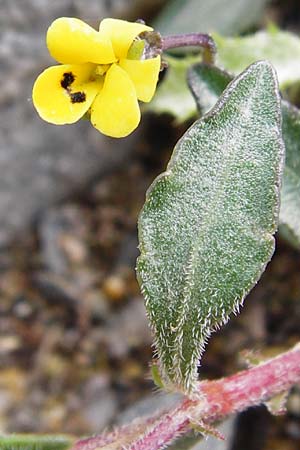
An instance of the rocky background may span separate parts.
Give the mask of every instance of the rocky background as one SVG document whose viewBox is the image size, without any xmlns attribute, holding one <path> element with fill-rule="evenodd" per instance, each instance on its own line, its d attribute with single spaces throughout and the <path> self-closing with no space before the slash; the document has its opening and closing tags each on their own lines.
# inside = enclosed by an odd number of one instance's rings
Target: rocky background
<svg viewBox="0 0 300 450">
<path fill-rule="evenodd" d="M 40 71 L 52 63 L 45 45 L 45 31 L 53 19 L 60 16 L 77 16 L 95 26 L 105 16 L 135 20 L 141 16 L 150 24 L 168 2 L 164 0 L 51 0 L 0 0 L 0 323 L 0 432 L 28 432 L 86 434 L 99 432 L 105 427 L 157 408 L 171 399 L 153 393 L 154 388 L 148 373 L 148 364 L 151 359 L 151 339 L 142 299 L 135 278 L 134 268 L 137 251 L 136 221 L 147 188 L 155 176 L 165 168 L 173 146 L 189 124 L 175 126 L 171 117 L 145 115 L 140 128 L 128 139 L 116 140 L 103 137 L 85 121 L 69 126 L 58 127 L 42 122 L 32 107 L 31 92 L 33 81 Z M 217 377 L 232 373 L 244 366 L 238 352 L 246 348 L 270 347 L 276 350 L 299 341 L 300 315 L 300 255 L 280 240 L 277 251 L 262 280 L 250 295 L 240 316 L 235 318 L 210 341 L 201 369 L 202 377 Z M 295 388 L 289 399 L 287 416 L 278 418 L 271 416 L 264 407 L 253 409 L 226 423 L 224 432 L 228 439 L 226 443 L 203 443 L 201 449 L 218 448 L 232 450 L 295 450 L 299 448 L 300 432 L 300 389 Z M 271 18 L 283 27 L 300 32 L 300 9 L 297 0 L 281 1 L 263 3 L 259 18 L 251 27 L 259 26 Z"/>
</svg>

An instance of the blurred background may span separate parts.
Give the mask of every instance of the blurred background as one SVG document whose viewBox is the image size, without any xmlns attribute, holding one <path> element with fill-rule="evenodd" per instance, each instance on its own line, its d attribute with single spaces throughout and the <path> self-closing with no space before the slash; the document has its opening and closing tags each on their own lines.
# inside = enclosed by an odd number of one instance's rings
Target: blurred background
<svg viewBox="0 0 300 450">
<path fill-rule="evenodd" d="M 138 254 L 136 223 L 148 185 L 165 167 L 174 145 L 192 120 L 177 124 L 171 114 L 144 113 L 141 126 L 129 138 L 116 140 L 102 136 L 86 120 L 73 125 L 57 127 L 41 121 L 32 106 L 31 91 L 34 79 L 46 67 L 53 64 L 45 44 L 45 33 L 50 23 L 59 16 L 79 17 L 96 28 L 103 17 L 114 17 L 131 20 L 143 19 L 163 34 L 197 31 L 217 31 L 224 35 L 248 34 L 274 22 L 281 28 L 300 34 L 300 4 L 298 0 L 131 0 L 0 0 L 0 322 L 0 432 L 25 432 L 93 434 L 114 423 L 120 423 L 145 412 L 150 412 L 172 400 L 163 395 L 154 395 L 148 369 L 152 354 L 150 333 L 143 303 L 135 277 L 135 261 Z M 240 316 L 235 318 L 211 339 L 201 366 L 201 377 L 213 378 L 230 374 L 243 367 L 239 354 L 240 350 L 265 347 L 279 350 L 295 343 L 300 335 L 300 254 L 279 238 L 276 253 L 261 281 L 248 298 Z M 264 407 L 252 409 L 227 422 L 223 431 L 228 439 L 224 444 L 213 441 L 213 448 L 232 450 L 297 450 L 300 442 L 300 388 L 295 388 L 289 398 L 287 416 L 272 417 Z M 210 444 L 206 442 L 199 448 L 208 449 Z"/>
</svg>

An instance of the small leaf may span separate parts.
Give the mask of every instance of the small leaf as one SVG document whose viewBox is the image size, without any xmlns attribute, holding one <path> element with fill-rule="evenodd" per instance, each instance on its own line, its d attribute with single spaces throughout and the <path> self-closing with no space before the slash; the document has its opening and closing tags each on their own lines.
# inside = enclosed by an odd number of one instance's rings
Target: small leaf
<svg viewBox="0 0 300 450">
<path fill-rule="evenodd" d="M 283 137 L 286 148 L 286 156 L 281 195 L 280 222 L 279 230 L 287 240 L 297 248 L 300 249 L 300 110 L 292 106 L 288 102 L 282 101 L 282 125 Z"/>
<path fill-rule="evenodd" d="M 277 416 L 284 415 L 286 412 L 286 405 L 289 393 L 289 391 L 278 394 L 265 403 L 265 405 L 271 414 Z"/>
<path fill-rule="evenodd" d="M 178 437 L 180 438 L 176 440 L 176 442 L 167 447 L 168 449 L 169 450 L 197 450 L 201 449 L 201 443 L 203 446 L 203 436 L 197 434 L 197 435 L 193 432 L 186 435 L 183 437 Z"/>
<path fill-rule="evenodd" d="M 163 382 L 162 382 L 158 366 L 156 365 L 158 364 L 153 363 L 151 366 L 151 373 L 154 384 L 159 388 L 162 389 L 164 388 Z"/>
<path fill-rule="evenodd" d="M 0 436 L 0 449 L 3 450 L 66 450 L 70 448 L 74 440 L 66 436 L 34 435 L 22 435 L 14 434 L 12 435 L 6 435 Z"/>
<path fill-rule="evenodd" d="M 261 349 L 258 351 L 248 350 L 241 352 L 240 356 L 242 361 L 246 363 L 248 369 L 259 365 L 266 362 L 272 358 L 276 357 L 282 351 L 275 347 L 266 347 L 265 349 Z M 289 393 L 289 391 L 284 391 L 277 394 L 264 403 L 267 408 L 271 414 L 276 415 L 282 415 L 286 413 L 286 405 Z"/>
<path fill-rule="evenodd" d="M 279 230 L 282 236 L 292 244 L 296 248 L 300 249 L 300 111 L 286 101 L 282 101 L 282 130 L 286 151 L 286 157 L 282 183 L 281 198 L 281 204 L 279 220 Z M 226 72 L 214 66 L 210 66 L 203 64 L 197 64 L 190 69 L 188 77 L 189 84 L 195 98 L 199 111 L 203 114 L 210 110 L 215 104 L 222 93 L 225 87 L 233 77 Z"/>
<path fill-rule="evenodd" d="M 194 421 L 191 420 L 191 428 L 193 429 L 204 436 L 212 436 L 219 440 L 224 441 L 225 439 L 224 435 L 217 429 L 215 427 L 200 420 Z"/>
<path fill-rule="evenodd" d="M 199 61 L 199 56 L 189 56 L 181 59 L 169 56 L 163 58 L 168 64 L 167 72 L 163 81 L 158 87 L 156 94 L 151 102 L 144 106 L 144 110 L 149 110 L 158 113 L 167 113 L 173 115 L 175 118 L 176 122 L 180 123 L 193 117 L 196 113 L 195 103 L 189 91 L 186 78 L 187 74 L 187 69 L 193 64 Z"/>
<path fill-rule="evenodd" d="M 188 83 L 197 105 L 200 114 L 203 115 L 209 111 L 215 104 L 229 83 L 234 77 L 227 72 L 215 66 L 202 63 L 191 66 L 188 72 Z"/>
<path fill-rule="evenodd" d="M 197 365 L 207 340 L 211 332 L 227 321 L 230 313 L 238 311 L 243 299 L 260 277 L 274 250 L 274 239 L 272 235 L 276 230 L 279 204 L 278 195 L 283 159 L 283 147 L 281 137 L 280 102 L 275 72 L 268 62 L 258 62 L 251 66 L 231 83 L 212 112 L 196 122 L 178 142 L 166 171 L 155 180 L 149 190 L 139 221 L 140 255 L 137 266 L 138 277 L 145 300 L 150 321 L 155 333 L 155 342 L 163 383 L 168 387 L 189 392 L 193 390 L 197 376 Z"/>
<path fill-rule="evenodd" d="M 206 32 L 217 31 L 223 34 L 230 35 L 236 34 L 243 31 L 256 24 L 260 19 L 267 0 L 252 0 L 250 3 L 249 0 L 227 0 L 225 3 L 224 0 L 170 0 L 155 22 L 155 28 L 166 34 L 175 34 L 189 32 Z"/>
<path fill-rule="evenodd" d="M 242 71 L 250 64 L 258 60 L 268 59 L 274 66 L 278 74 L 280 88 L 283 89 L 300 80 L 300 39 L 295 34 L 270 28 L 268 30 L 244 37 L 227 38 L 214 33 L 213 36 L 217 45 L 217 65 L 224 67 L 225 70 L 237 75 Z M 200 57 L 187 56 L 178 60 L 177 58 L 166 56 L 165 58 L 169 65 L 169 69 L 165 78 L 159 86 L 156 94 L 152 102 L 147 106 L 147 110 L 159 113 L 167 112 L 175 116 L 176 122 L 180 123 L 194 116 L 196 112 L 191 99 L 191 95 L 186 86 L 185 78 L 187 71 L 192 63 L 198 62 Z"/>
<path fill-rule="evenodd" d="M 247 66 L 255 61 L 262 59 L 268 59 L 273 65 L 276 70 L 280 87 L 283 88 L 299 80 L 300 78 L 300 39 L 294 34 L 289 32 L 277 30 L 272 27 L 267 30 L 258 32 L 252 35 L 241 37 L 228 38 L 221 36 L 213 32 L 213 37 L 217 45 L 217 65 L 222 66 L 228 71 L 237 74 L 244 70 Z"/>
</svg>

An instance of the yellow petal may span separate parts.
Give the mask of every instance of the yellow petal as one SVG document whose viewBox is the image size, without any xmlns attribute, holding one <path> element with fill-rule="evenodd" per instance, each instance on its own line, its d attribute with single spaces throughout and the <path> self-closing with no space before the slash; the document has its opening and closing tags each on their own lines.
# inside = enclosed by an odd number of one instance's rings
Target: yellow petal
<svg viewBox="0 0 300 450">
<path fill-rule="evenodd" d="M 111 42 L 109 38 L 103 34 L 95 30 L 84 22 L 76 18 L 69 18 L 63 17 L 55 20 L 48 29 L 47 36 L 47 45 L 51 56 L 59 62 L 66 64 L 80 64 L 90 62 L 100 64 L 108 64 L 116 61 Z"/>
<path fill-rule="evenodd" d="M 101 21 L 99 31 L 109 37 L 112 43 L 114 51 L 118 59 L 119 58 L 126 58 L 129 49 L 135 37 L 144 31 L 150 31 L 154 30 L 150 27 L 140 23 L 134 23 L 122 20 L 108 18 Z"/>
<path fill-rule="evenodd" d="M 128 135 L 138 126 L 140 119 L 140 112 L 134 85 L 125 71 L 117 65 L 113 64 L 106 74 L 103 88 L 94 101 L 91 108 L 91 121 L 94 127 L 104 134 L 113 137 L 120 138 Z"/>
<path fill-rule="evenodd" d="M 119 64 L 128 74 L 133 82 L 134 83 L 138 99 L 144 102 L 149 102 L 152 98 L 155 92 L 156 87 L 159 73 L 160 69 L 160 56 L 151 59 L 141 60 L 136 60 L 122 59 Z"/>
<path fill-rule="evenodd" d="M 89 81 L 91 74 L 95 67 L 92 63 L 84 65 L 62 65 L 50 67 L 40 74 L 33 87 L 32 97 L 34 105 L 41 118 L 48 122 L 59 125 L 73 123 L 80 119 L 90 107 L 95 97 L 101 88 L 101 82 Z"/>
</svg>

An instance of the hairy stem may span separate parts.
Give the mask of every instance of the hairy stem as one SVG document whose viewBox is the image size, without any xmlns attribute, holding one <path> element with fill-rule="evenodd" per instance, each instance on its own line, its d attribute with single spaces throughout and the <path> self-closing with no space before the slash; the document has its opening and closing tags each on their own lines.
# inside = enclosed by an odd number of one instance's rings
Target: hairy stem
<svg viewBox="0 0 300 450">
<path fill-rule="evenodd" d="M 140 420 L 104 436 L 97 436 L 86 440 L 78 441 L 72 450 L 98 450 L 107 448 L 111 449 L 146 450 L 159 450 L 164 448 L 179 436 L 189 431 L 191 424 L 199 424 L 204 430 L 216 421 L 236 412 L 242 411 L 251 406 L 258 405 L 268 400 L 279 393 L 287 391 L 295 384 L 300 382 L 300 344 L 292 349 L 251 369 L 240 372 L 229 377 L 213 381 L 203 381 L 198 384 L 198 398 L 184 398 L 177 406 L 170 410 L 154 417 Z"/>
<path fill-rule="evenodd" d="M 177 35 L 164 36 L 162 39 L 162 51 L 175 48 L 190 46 L 195 46 L 203 48 L 203 62 L 211 64 L 214 63 L 216 51 L 216 46 L 214 41 L 210 35 L 201 33 L 191 33 L 187 34 Z"/>
</svg>

